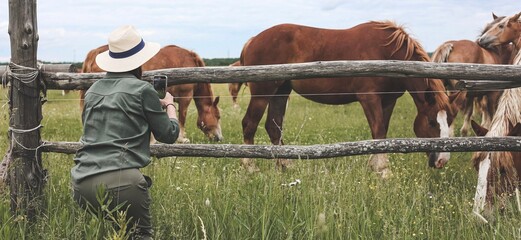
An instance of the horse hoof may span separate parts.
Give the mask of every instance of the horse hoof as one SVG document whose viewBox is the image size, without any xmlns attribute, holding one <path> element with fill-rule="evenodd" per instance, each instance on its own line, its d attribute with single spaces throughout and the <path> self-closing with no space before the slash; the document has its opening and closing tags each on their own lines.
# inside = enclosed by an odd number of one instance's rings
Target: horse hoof
<svg viewBox="0 0 521 240">
<path fill-rule="evenodd" d="M 292 161 L 289 159 L 277 159 L 276 162 L 276 169 L 278 170 L 285 171 L 292 167 Z"/>
<path fill-rule="evenodd" d="M 191 142 L 190 141 L 188 138 L 179 138 L 178 140 L 177 138 L 177 143 L 183 144 L 187 144 Z"/>
<path fill-rule="evenodd" d="M 260 171 L 260 170 L 252 160 L 248 158 L 244 158 L 242 159 L 241 160 L 241 165 L 247 172 L 251 174 L 251 173 L 255 173 Z"/>
<path fill-rule="evenodd" d="M 254 173 L 260 172 L 260 170 L 257 166 L 253 165 L 254 166 L 247 166 L 246 168 L 247 172 L 251 174 Z"/>
<path fill-rule="evenodd" d="M 392 176 L 392 171 L 388 168 L 384 169 L 380 170 L 382 171 L 377 172 L 377 173 L 380 177 L 380 178 L 385 180 L 391 178 Z"/>
<path fill-rule="evenodd" d="M 370 156 L 368 161 L 368 165 L 371 170 L 378 173 L 379 172 L 390 171 L 389 168 L 389 162 L 388 158 L 386 154 L 374 154 Z"/>
<path fill-rule="evenodd" d="M 468 136 L 468 130 L 464 129 L 462 129 L 460 130 L 460 134 L 463 138 L 464 137 Z"/>
</svg>

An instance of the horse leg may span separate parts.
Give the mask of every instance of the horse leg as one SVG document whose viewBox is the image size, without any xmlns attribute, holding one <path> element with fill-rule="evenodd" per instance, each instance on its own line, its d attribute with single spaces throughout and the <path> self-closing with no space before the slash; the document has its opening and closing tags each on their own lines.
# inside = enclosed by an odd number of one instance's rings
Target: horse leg
<svg viewBox="0 0 521 240">
<path fill-rule="evenodd" d="M 238 94 L 241 87 L 242 83 L 228 83 L 229 91 L 232 97 L 233 107 L 235 108 L 239 108 L 237 101 Z"/>
<path fill-rule="evenodd" d="M 275 97 L 271 98 L 269 103 L 267 116 L 265 124 L 265 128 L 270 138 L 272 144 L 277 145 L 284 145 L 282 138 L 283 132 L 283 121 L 285 114 L 289 95 L 292 89 L 290 85 L 286 84 L 285 86 L 281 86 L 277 92 Z M 276 159 L 276 168 L 285 171 L 291 164 L 291 159 Z"/>
<path fill-rule="evenodd" d="M 382 139 L 386 138 L 387 131 L 386 126 L 388 127 L 389 123 L 390 117 L 390 112 L 392 112 L 392 106 L 395 106 L 392 103 L 388 106 L 386 106 L 386 112 L 389 112 L 389 116 L 386 116 L 389 120 L 386 121 L 384 117 L 384 109 L 382 105 L 382 98 L 379 96 L 372 96 L 367 95 L 359 97 L 359 101 L 361 104 L 369 124 L 371 131 L 373 139 Z M 389 160 L 387 154 L 375 154 L 371 155 L 368 162 L 368 166 L 375 172 L 379 174 L 381 178 L 385 179 L 391 176 L 391 171 L 389 165 Z"/>
<path fill-rule="evenodd" d="M 461 136 L 468 136 L 469 131 L 471 124 L 471 119 L 473 114 L 474 102 L 474 98 L 472 97 L 467 97 L 466 100 L 463 111 L 464 121 L 463 119 L 463 124 L 460 130 Z"/>
<path fill-rule="evenodd" d="M 179 135 L 177 141 L 179 143 L 190 143 L 190 141 L 187 137 L 185 128 L 187 113 L 188 108 L 192 98 L 192 96 L 178 96 L 180 97 L 175 97 L 175 101 L 178 102 L 179 106 L 178 113 L 178 119 L 180 130 Z"/>
<path fill-rule="evenodd" d="M 391 116 L 395 106 L 397 99 L 397 98 L 390 99 L 388 98 L 384 98 L 383 100 L 382 98 L 383 114 L 383 121 L 386 134 L 388 132 Z"/>
<path fill-rule="evenodd" d="M 497 107 L 495 103 L 493 101 L 493 96 L 489 95 L 486 96 L 486 100 L 484 103 L 485 106 L 484 107 L 482 121 L 482 126 L 489 129 L 492 123 L 492 119 L 496 111 Z"/>
<path fill-rule="evenodd" d="M 264 95 L 261 97 L 257 97 L 252 94 L 246 113 L 242 121 L 243 133 L 243 140 L 244 144 L 254 144 L 254 138 L 257 128 L 267 106 L 270 99 Z M 241 158 L 241 165 L 250 173 L 259 171 L 259 169 L 251 159 L 247 158 Z"/>
</svg>

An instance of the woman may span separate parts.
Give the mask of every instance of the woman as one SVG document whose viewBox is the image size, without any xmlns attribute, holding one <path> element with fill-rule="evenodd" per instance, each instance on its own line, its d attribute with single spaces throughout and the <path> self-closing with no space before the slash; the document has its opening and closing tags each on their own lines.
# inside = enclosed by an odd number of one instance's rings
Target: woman
<svg viewBox="0 0 521 240">
<path fill-rule="evenodd" d="M 174 143 L 178 137 L 179 129 L 172 95 L 167 93 L 164 99 L 160 99 L 150 83 L 140 80 L 142 72 L 141 65 L 153 57 L 160 49 L 159 44 L 144 42 L 133 26 L 123 26 L 113 31 L 108 38 L 109 50 L 98 55 L 95 60 L 99 67 L 107 72 L 106 76 L 92 85 L 86 93 L 85 98 L 85 106 L 82 114 L 83 132 L 81 139 L 82 146 L 78 151 L 74 159 L 76 164 L 71 171 L 74 200 L 84 208 L 92 206 L 94 210 L 100 209 L 100 204 L 96 197 L 97 192 L 105 191 L 109 199 L 111 208 L 123 203 L 121 210 L 127 210 L 127 219 L 131 218 L 127 229 L 135 227 L 134 237 L 145 238 L 151 238 L 153 234 L 150 209 L 151 200 L 149 190 L 151 183 L 150 179 L 142 174 L 138 169 L 147 166 L 150 162 L 150 132 L 159 141 L 165 143 Z"/>
</svg>

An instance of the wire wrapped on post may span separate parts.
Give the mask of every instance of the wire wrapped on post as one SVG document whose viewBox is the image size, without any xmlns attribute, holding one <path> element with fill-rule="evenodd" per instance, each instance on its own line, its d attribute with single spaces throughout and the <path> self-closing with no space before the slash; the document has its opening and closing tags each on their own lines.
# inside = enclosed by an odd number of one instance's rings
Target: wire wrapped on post
<svg viewBox="0 0 521 240">
<path fill-rule="evenodd" d="M 15 89 L 22 94 L 28 97 L 35 98 L 40 98 L 41 103 L 43 104 L 47 101 L 46 98 L 46 86 L 41 77 L 40 73 L 42 64 L 38 64 L 37 68 L 22 66 L 12 62 L 10 62 L 6 69 L 6 70 L 2 77 L 2 84 L 5 88 L 9 84 Z M 36 85 L 31 84 L 36 81 L 40 81 Z"/>
<path fill-rule="evenodd" d="M 18 80 L 26 84 L 34 82 L 37 78 L 39 74 L 39 70 L 38 68 L 34 68 L 18 65 L 12 62 L 10 62 L 7 69 L 5 74 L 9 74 L 10 77 L 14 79 Z"/>
</svg>

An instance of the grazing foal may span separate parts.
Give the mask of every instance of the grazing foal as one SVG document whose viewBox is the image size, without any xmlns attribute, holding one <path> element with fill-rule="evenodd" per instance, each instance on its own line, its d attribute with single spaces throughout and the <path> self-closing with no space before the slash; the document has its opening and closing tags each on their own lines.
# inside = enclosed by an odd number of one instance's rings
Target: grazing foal
<svg viewBox="0 0 521 240">
<path fill-rule="evenodd" d="M 473 153 L 472 160 L 478 172 L 478 181 L 475 194 L 473 212 L 480 217 L 482 213 L 487 218 L 491 217 L 494 203 L 498 200 L 500 208 L 504 206 L 505 197 L 512 192 L 519 184 L 520 179 L 518 173 L 521 173 L 521 152 L 491 152 L 485 151 Z M 480 126 L 472 120 L 472 126 L 475 133 L 479 136 L 493 137 L 506 136 L 521 136 L 521 88 L 514 88 L 505 90 L 499 101 L 498 108 L 492 120 L 490 130 Z"/>
<path fill-rule="evenodd" d="M 517 152 L 478 152 L 473 155 L 473 160 L 478 171 L 478 182 L 474 202 L 473 212 L 480 217 L 482 213 L 487 217 L 492 217 L 493 206 L 498 200 L 500 208 L 504 207 L 504 203 L 505 197 L 515 189 L 519 184 L 519 174 L 521 162 L 520 154 Z M 519 124 L 521 121 L 521 88 L 514 88 L 505 90 L 499 101 L 498 108 L 492 120 L 492 124 L 489 131 L 474 124 L 474 129 L 478 135 L 493 136 L 520 136 Z M 487 47 L 492 47 L 507 43 L 513 43 L 516 53 L 513 62 L 514 65 L 521 65 L 521 60 L 519 48 L 521 47 L 521 23 L 519 20 L 521 13 L 504 19 L 495 24 L 478 39 L 478 43 L 482 46 Z"/>
<path fill-rule="evenodd" d="M 197 124 L 198 128 L 212 141 L 221 141 L 223 138 L 220 125 L 220 112 L 218 107 L 219 97 L 214 98 L 212 88 L 210 83 L 195 83 L 193 84 L 183 84 L 171 86 L 167 89 L 174 97 L 175 102 L 179 104 L 178 114 L 180 127 L 180 133 L 177 142 L 185 143 L 189 142 L 185 129 L 186 119 L 189 105 L 193 98 L 198 112 Z M 174 45 L 168 45 L 160 49 L 159 53 L 142 66 L 143 71 L 171 68 L 190 67 L 204 67 L 204 62 L 196 53 Z M 104 72 L 96 64 L 94 60 L 97 54 L 108 50 L 108 46 L 104 45 L 90 51 L 87 55 L 82 68 L 82 73 L 97 72 Z M 80 107 L 83 108 L 83 100 L 85 91 L 80 91 Z"/>
</svg>

